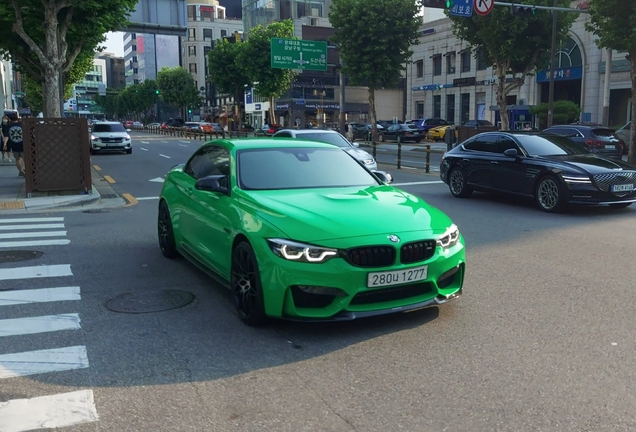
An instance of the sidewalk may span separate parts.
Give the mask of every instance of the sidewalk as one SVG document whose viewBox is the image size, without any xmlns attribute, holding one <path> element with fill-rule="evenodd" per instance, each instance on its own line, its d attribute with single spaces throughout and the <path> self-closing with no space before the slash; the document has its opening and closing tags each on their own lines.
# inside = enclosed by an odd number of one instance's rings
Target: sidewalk
<svg viewBox="0 0 636 432">
<path fill-rule="evenodd" d="M 125 200 L 117 195 L 95 170 L 92 170 L 92 189 L 91 193 L 53 192 L 37 192 L 28 197 L 26 191 L 26 182 L 24 177 L 18 176 L 18 171 L 13 162 L 0 161 L 0 214 L 42 211 L 60 208 L 66 208 L 71 209 L 77 207 L 81 208 L 90 207 L 111 207 L 126 204 Z M 107 198 L 107 203 L 102 197 Z"/>
</svg>

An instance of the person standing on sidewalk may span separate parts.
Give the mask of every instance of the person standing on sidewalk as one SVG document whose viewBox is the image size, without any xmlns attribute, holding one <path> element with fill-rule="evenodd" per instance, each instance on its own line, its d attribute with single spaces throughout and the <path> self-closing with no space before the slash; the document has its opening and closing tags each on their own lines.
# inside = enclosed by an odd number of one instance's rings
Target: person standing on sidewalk
<svg viewBox="0 0 636 432">
<path fill-rule="evenodd" d="M 25 169 L 23 157 L 23 134 L 22 125 L 16 113 L 8 113 L 7 116 L 11 122 L 2 125 L 3 142 L 5 150 L 12 152 L 15 159 L 15 163 L 19 172 L 18 176 L 25 176 Z"/>
<path fill-rule="evenodd" d="M 4 143 L 4 126 L 9 124 L 9 119 L 5 114 L 2 118 L 2 147 L 1 145 L 2 161 L 12 162 L 11 161 L 10 152 L 6 147 Z"/>
</svg>

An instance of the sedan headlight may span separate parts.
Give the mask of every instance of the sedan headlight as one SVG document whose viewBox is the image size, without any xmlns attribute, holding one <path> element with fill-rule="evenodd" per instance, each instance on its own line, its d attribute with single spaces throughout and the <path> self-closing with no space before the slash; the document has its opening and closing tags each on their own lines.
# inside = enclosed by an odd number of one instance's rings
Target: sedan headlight
<svg viewBox="0 0 636 432">
<path fill-rule="evenodd" d="M 365 165 L 370 165 L 375 163 L 374 159 L 367 159 L 363 160 L 363 162 Z"/>
<path fill-rule="evenodd" d="M 273 238 L 275 239 L 268 239 L 267 241 L 274 254 L 282 258 L 292 261 L 311 263 L 322 263 L 338 255 L 338 251 L 335 249 L 316 246 L 292 241 L 290 240 Z"/>
<path fill-rule="evenodd" d="M 96 136 L 92 135 L 91 136 L 91 140 L 94 141 L 100 141 L 100 138 Z"/>
<path fill-rule="evenodd" d="M 591 180 L 589 176 L 577 175 L 570 175 L 562 174 L 562 177 L 565 182 L 569 184 L 591 184 Z"/>
<path fill-rule="evenodd" d="M 125 140 L 129 140 L 127 141 L 131 140 L 131 139 L 130 135 L 126 135 L 125 138 Z"/>
<path fill-rule="evenodd" d="M 454 223 L 437 239 L 437 245 L 443 248 L 449 248 L 457 244 L 459 240 L 460 234 L 458 228 Z"/>
</svg>

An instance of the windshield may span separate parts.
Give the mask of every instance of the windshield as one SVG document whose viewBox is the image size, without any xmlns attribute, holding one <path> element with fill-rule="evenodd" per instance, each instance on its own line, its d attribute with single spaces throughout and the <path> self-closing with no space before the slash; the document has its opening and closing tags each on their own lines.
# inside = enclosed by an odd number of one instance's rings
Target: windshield
<svg viewBox="0 0 636 432">
<path fill-rule="evenodd" d="M 582 146 L 565 137 L 554 135 L 555 136 L 547 135 L 540 136 L 534 135 L 527 135 L 523 136 L 516 136 L 519 142 L 529 155 L 536 156 L 570 155 L 583 154 L 589 154 L 589 151 Z"/>
<path fill-rule="evenodd" d="M 93 132 L 99 133 L 100 132 L 126 132 L 126 130 L 121 123 L 115 123 L 113 124 L 95 124 L 93 127 Z"/>
<path fill-rule="evenodd" d="M 238 179 L 240 188 L 248 190 L 266 190 L 343 187 L 364 187 L 379 184 L 374 177 L 347 153 L 335 148 L 276 148 L 272 149 L 257 149 L 238 151 Z"/>
<path fill-rule="evenodd" d="M 297 133 L 296 138 L 301 139 L 311 140 L 318 141 L 330 144 L 335 145 L 342 148 L 349 148 L 350 146 L 349 142 L 343 137 L 337 133 L 312 132 L 310 133 Z"/>
</svg>

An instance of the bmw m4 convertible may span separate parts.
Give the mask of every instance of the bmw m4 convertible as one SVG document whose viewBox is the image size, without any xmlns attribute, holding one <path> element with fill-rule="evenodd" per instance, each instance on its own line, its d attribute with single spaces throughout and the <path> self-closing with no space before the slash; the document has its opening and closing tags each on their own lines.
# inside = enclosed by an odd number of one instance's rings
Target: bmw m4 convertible
<svg viewBox="0 0 636 432">
<path fill-rule="evenodd" d="M 441 305 L 460 296 L 465 272 L 464 238 L 448 216 L 419 198 L 389 185 L 390 177 L 381 171 L 370 171 L 338 147 L 319 142 L 296 140 L 293 144 L 270 138 L 236 140 L 215 140 L 200 147 L 185 164 L 176 166 L 168 173 L 161 193 L 158 212 L 158 237 L 162 254 L 169 258 L 184 256 L 231 290 L 239 319 L 249 325 L 261 325 L 268 317 L 315 321 L 346 320 Z"/>
</svg>

